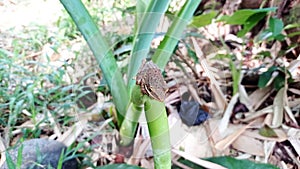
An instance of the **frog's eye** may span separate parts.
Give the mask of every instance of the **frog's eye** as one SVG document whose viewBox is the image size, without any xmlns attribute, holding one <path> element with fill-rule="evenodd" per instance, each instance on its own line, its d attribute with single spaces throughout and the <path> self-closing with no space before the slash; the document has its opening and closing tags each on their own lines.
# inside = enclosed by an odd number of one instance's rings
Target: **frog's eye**
<svg viewBox="0 0 300 169">
<path fill-rule="evenodd" d="M 150 86 L 149 88 L 149 92 L 152 92 L 152 88 Z"/>
</svg>

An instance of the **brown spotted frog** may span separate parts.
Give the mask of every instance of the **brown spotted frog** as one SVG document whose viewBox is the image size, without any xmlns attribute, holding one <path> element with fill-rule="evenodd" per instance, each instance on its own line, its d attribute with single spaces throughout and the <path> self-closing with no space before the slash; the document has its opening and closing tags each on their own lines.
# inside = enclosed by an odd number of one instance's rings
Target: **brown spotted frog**
<svg viewBox="0 0 300 169">
<path fill-rule="evenodd" d="M 156 64 L 154 64 L 151 60 L 149 61 L 144 61 L 139 70 L 136 77 L 136 84 L 140 86 L 141 87 L 141 91 L 142 93 L 147 95 L 153 99 L 163 102 L 165 99 L 168 88 L 166 83 L 164 80 L 160 70 Z"/>
</svg>

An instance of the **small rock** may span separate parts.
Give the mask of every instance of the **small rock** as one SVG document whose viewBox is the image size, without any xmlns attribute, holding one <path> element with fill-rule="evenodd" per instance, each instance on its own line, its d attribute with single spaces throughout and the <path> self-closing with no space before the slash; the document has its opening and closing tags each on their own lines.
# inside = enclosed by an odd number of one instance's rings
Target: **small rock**
<svg viewBox="0 0 300 169">
<path fill-rule="evenodd" d="M 32 139 L 23 142 L 22 161 L 21 169 L 39 169 L 52 168 L 56 169 L 61 155 L 61 152 L 67 148 L 63 143 L 54 140 L 42 139 Z M 76 169 L 78 168 L 78 164 L 77 160 L 74 158 L 64 162 L 63 165 L 62 169 Z M 21 146 L 22 145 L 18 145 L 18 146 L 9 150 L 8 151 L 14 163 L 15 164 L 16 164 L 18 153 L 18 151 Z M 9 169 L 6 163 L 2 166 L 2 169 Z"/>
</svg>

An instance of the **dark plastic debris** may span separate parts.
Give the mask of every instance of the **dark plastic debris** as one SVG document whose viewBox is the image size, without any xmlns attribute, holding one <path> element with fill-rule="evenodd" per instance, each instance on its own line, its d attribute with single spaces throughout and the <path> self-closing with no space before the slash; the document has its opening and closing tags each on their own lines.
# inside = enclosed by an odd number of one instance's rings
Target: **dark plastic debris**
<svg viewBox="0 0 300 169">
<path fill-rule="evenodd" d="M 181 101 L 180 110 L 179 109 L 179 114 L 184 124 L 188 125 L 189 126 L 194 126 L 199 125 L 205 121 L 209 118 L 209 113 L 201 109 L 199 103 L 195 101 Z"/>
</svg>

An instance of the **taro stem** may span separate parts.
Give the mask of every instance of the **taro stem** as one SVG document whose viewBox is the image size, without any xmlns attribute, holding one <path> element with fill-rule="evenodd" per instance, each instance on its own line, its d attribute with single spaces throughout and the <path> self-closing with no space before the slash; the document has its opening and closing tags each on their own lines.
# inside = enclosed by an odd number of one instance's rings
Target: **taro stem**
<svg viewBox="0 0 300 169">
<path fill-rule="evenodd" d="M 152 150 L 153 148 L 154 160 L 154 164 L 156 169 L 166 169 L 171 168 L 171 150 L 169 133 L 169 129 L 168 120 L 164 103 L 156 100 L 152 99 L 145 95 L 146 100 L 144 105 L 145 113 L 151 140 Z"/>
</svg>

